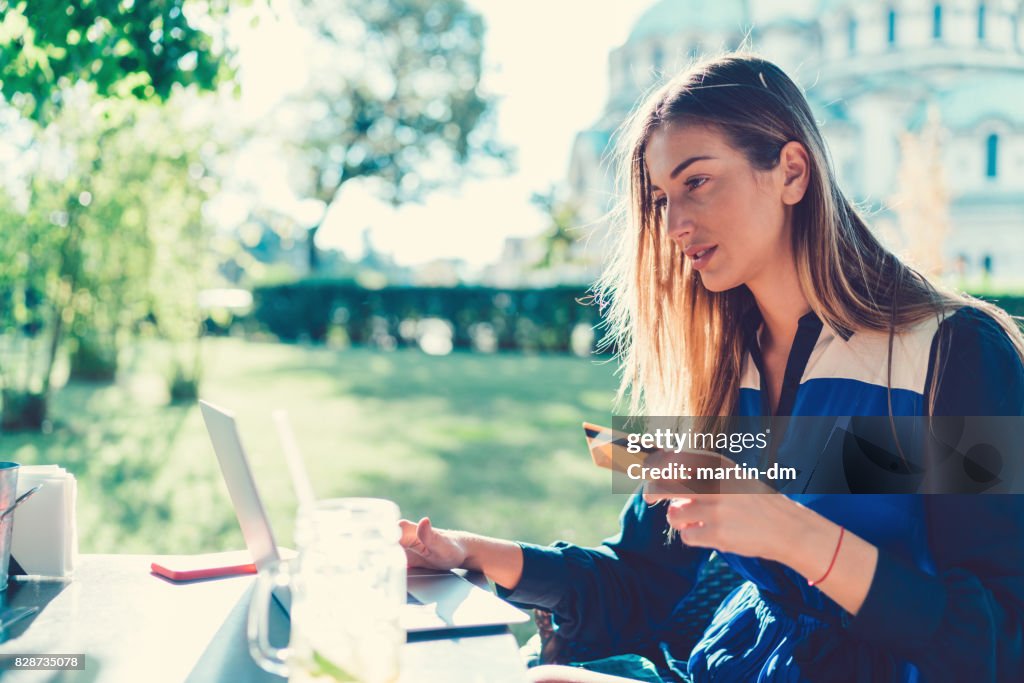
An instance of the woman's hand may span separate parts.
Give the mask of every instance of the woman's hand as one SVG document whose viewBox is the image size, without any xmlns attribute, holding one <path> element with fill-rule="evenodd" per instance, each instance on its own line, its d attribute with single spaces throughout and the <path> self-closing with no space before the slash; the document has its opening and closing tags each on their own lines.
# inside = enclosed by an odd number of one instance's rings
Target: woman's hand
<svg viewBox="0 0 1024 683">
<path fill-rule="evenodd" d="M 399 522 L 402 533 L 400 542 L 406 553 L 409 567 L 417 567 L 444 570 L 456 568 L 463 568 L 481 572 L 497 584 L 510 590 L 515 588 L 522 575 L 524 561 L 521 547 L 515 542 L 482 536 L 466 532 L 433 528 L 429 518 L 423 517 L 417 524 L 404 519 Z"/>
<path fill-rule="evenodd" d="M 429 518 L 423 517 L 417 524 L 405 519 L 399 521 L 402 533 L 400 542 L 405 550 L 409 567 L 418 567 L 445 570 L 464 566 L 468 554 L 457 532 L 433 528 Z"/>
<path fill-rule="evenodd" d="M 810 509 L 777 492 L 759 480 L 719 481 L 651 480 L 646 481 L 644 499 L 650 504 L 668 501 L 666 513 L 669 525 L 678 531 L 682 541 L 690 546 L 712 548 L 723 552 L 775 561 L 788 566 L 810 581 L 851 614 L 856 615 L 863 603 L 874 578 L 878 556 L 876 547 L 852 533 L 840 536 L 841 527 Z M 652 465 L 669 458 L 682 460 L 694 464 L 693 453 L 663 454 L 658 453 Z M 706 453 L 701 455 L 705 464 L 712 460 L 725 468 L 732 467 L 732 461 L 724 456 Z M 717 483 L 723 483 L 719 492 L 711 492 Z"/>
<path fill-rule="evenodd" d="M 683 453 L 656 453 L 643 464 L 660 469 L 672 463 L 688 466 L 691 478 L 649 479 L 645 485 L 644 499 L 651 504 L 668 500 L 667 519 L 671 527 L 678 530 L 681 540 L 688 545 L 711 548 L 741 555 L 781 561 L 785 556 L 785 550 L 802 523 L 804 508 L 758 479 L 743 479 L 734 461 L 723 455 L 705 451 Z M 709 476 L 699 479 L 694 475 L 699 469 L 712 470 L 720 476 Z"/>
<path fill-rule="evenodd" d="M 776 494 L 692 494 L 688 495 L 645 493 L 644 498 L 649 504 L 668 499 L 667 519 L 671 527 L 678 530 L 681 541 L 691 546 L 711 548 L 728 553 L 779 561 L 786 557 L 786 547 L 794 541 L 793 534 L 800 521 L 801 506 L 784 496 Z"/>
<path fill-rule="evenodd" d="M 776 561 L 791 567 L 851 614 L 856 615 L 863 604 L 874 578 L 878 559 L 877 547 L 851 533 L 839 536 L 840 526 L 782 495 L 734 494 L 698 494 L 688 495 L 648 493 L 644 497 L 650 504 L 668 499 L 667 520 L 687 545 L 711 548 L 730 553 Z"/>
</svg>

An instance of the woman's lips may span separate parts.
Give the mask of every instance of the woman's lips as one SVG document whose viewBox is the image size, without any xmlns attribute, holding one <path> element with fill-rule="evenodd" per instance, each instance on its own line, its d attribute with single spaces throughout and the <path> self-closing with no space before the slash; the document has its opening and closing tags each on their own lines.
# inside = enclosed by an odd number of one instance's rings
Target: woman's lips
<svg viewBox="0 0 1024 683">
<path fill-rule="evenodd" d="M 707 248 L 696 250 L 690 257 L 693 268 L 698 271 L 706 267 L 711 258 L 712 258 L 717 250 L 717 246 L 712 246 Z"/>
</svg>

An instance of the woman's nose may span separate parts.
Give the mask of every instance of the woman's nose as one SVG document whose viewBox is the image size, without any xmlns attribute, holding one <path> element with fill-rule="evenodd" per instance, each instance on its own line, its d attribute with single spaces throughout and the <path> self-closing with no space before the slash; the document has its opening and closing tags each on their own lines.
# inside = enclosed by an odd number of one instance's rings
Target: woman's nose
<svg viewBox="0 0 1024 683">
<path fill-rule="evenodd" d="M 670 204 L 667 208 L 665 217 L 667 228 L 666 232 L 669 238 L 681 245 L 686 243 L 693 229 L 693 224 L 691 218 L 684 213 L 681 209 L 672 207 Z"/>
</svg>

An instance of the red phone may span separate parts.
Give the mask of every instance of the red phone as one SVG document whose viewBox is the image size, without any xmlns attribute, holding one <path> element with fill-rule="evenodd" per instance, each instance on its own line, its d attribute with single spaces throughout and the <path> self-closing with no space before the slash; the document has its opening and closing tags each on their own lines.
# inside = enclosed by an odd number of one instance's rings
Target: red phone
<svg viewBox="0 0 1024 683">
<path fill-rule="evenodd" d="M 231 551 L 220 553 L 193 555 L 169 556 L 151 563 L 151 572 L 174 581 L 185 581 L 251 574 L 255 574 L 257 570 L 248 551 Z"/>
</svg>

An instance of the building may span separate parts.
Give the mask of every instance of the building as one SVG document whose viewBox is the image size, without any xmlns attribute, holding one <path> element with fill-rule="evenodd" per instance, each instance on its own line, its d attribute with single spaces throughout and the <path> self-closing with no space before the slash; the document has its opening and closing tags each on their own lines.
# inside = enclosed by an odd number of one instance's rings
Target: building
<svg viewBox="0 0 1024 683">
<path fill-rule="evenodd" d="M 931 115 L 943 130 L 939 152 L 942 180 L 948 191 L 949 235 L 942 236 L 947 263 L 960 258 L 976 270 L 987 256 L 997 276 L 1024 272 L 1024 6 L 1017 0 L 787 0 L 723 0 L 715 4 L 691 0 L 659 0 L 635 24 L 626 43 L 610 52 L 608 67 L 610 94 L 603 113 L 591 127 L 576 135 L 566 184 L 582 212 L 582 223 L 596 225 L 588 243 L 603 246 L 600 233 L 608 227 L 601 221 L 615 195 L 611 167 L 603 162 L 616 129 L 644 92 L 700 55 L 711 55 L 746 44 L 781 66 L 804 87 L 829 143 L 835 168 L 846 194 L 870 213 L 870 221 L 900 249 L 898 196 L 904 134 L 921 130 Z M 595 261 L 593 245 L 585 257 Z"/>
</svg>

